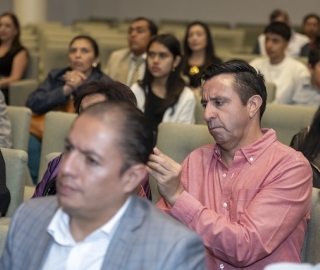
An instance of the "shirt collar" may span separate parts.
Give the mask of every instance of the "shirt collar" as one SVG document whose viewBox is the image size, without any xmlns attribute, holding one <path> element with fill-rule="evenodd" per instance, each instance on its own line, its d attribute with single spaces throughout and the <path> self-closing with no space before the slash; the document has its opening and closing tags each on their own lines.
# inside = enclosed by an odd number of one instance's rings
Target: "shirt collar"
<svg viewBox="0 0 320 270">
<path fill-rule="evenodd" d="M 130 55 L 130 59 L 132 59 L 132 60 L 136 57 L 142 58 L 142 59 L 146 60 L 147 56 L 147 53 L 146 52 L 139 56 L 135 56 L 131 51 Z"/>
<path fill-rule="evenodd" d="M 46 231 L 53 237 L 54 241 L 60 245 L 65 246 L 73 246 L 77 244 L 73 238 L 70 232 L 69 223 L 70 219 L 69 215 L 62 210 L 60 207 L 56 212 L 51 221 Z M 130 196 L 123 205 L 111 219 L 104 225 L 93 232 L 88 236 L 86 238 L 83 242 L 84 242 L 89 238 L 96 239 L 95 235 L 99 234 L 99 237 L 101 237 L 101 232 L 107 237 L 111 238 L 115 232 L 119 224 L 122 217 L 127 209 L 129 205 L 132 200 L 132 196 Z"/>
<path fill-rule="evenodd" d="M 273 142 L 277 140 L 275 131 L 272 129 L 263 129 L 265 128 L 261 129 L 263 135 L 260 139 L 253 143 L 249 145 L 245 146 L 241 148 L 236 151 L 235 155 L 243 155 L 250 164 L 253 164 L 257 159 Z M 213 154 L 215 158 L 221 160 L 221 152 L 220 147 L 217 143 L 214 148 L 214 152 Z"/>
</svg>

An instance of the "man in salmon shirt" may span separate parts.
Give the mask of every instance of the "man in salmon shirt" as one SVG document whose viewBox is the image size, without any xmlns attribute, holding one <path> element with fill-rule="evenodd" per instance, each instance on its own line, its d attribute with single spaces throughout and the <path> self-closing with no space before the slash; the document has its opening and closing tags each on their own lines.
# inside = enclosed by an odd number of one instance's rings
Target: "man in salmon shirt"
<svg viewBox="0 0 320 270">
<path fill-rule="evenodd" d="M 267 95 L 263 75 L 257 73 L 253 67 L 242 61 L 232 61 L 219 65 L 211 65 L 202 75 L 202 104 L 205 109 L 204 116 L 210 133 L 217 143 L 198 148 L 188 156 L 181 166 L 155 148 L 148 162 L 149 172 L 156 178 L 159 191 L 162 197 L 157 206 L 200 234 L 206 247 L 208 269 L 261 269 L 272 262 L 301 262 L 300 253 L 310 213 L 312 182 L 312 174 L 310 166 L 302 154 L 277 141 L 275 131 L 271 129 L 261 129 L 261 118 L 265 110 Z"/>
</svg>

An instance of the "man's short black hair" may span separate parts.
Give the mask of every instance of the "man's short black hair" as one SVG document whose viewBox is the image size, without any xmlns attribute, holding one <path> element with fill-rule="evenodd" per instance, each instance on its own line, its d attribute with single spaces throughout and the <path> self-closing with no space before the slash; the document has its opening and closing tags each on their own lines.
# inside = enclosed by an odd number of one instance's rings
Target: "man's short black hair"
<svg viewBox="0 0 320 270">
<path fill-rule="evenodd" d="M 223 74 L 228 74 L 233 75 L 234 79 L 234 88 L 237 92 L 244 107 L 248 103 L 249 98 L 255 95 L 259 95 L 262 99 L 262 103 L 260 109 L 260 119 L 261 119 L 265 110 L 266 106 L 267 94 L 266 87 L 264 81 L 264 77 L 261 73 L 256 71 L 253 67 L 246 62 L 241 60 L 235 60 L 220 64 L 215 64 L 211 65 L 202 73 L 201 77 L 202 81 L 206 81 L 216 76 Z"/>
<path fill-rule="evenodd" d="M 135 106 L 125 102 L 117 102 L 110 101 L 106 102 L 101 102 L 93 105 L 84 110 L 80 116 L 87 115 L 94 117 L 100 120 L 104 123 L 108 123 L 108 127 L 111 126 L 118 132 L 117 142 L 122 155 L 123 155 L 123 162 L 121 170 L 121 174 L 122 174 L 133 165 L 140 163 L 146 164 L 153 149 L 153 127 L 149 119 L 137 108 Z"/>
<path fill-rule="evenodd" d="M 290 27 L 286 24 L 281 22 L 273 22 L 266 27 L 264 31 L 265 34 L 268 33 L 276 34 L 280 36 L 287 41 L 289 41 L 291 37 L 291 31 Z"/>
<path fill-rule="evenodd" d="M 132 91 L 129 87 L 117 81 L 103 79 L 99 80 L 92 81 L 83 85 L 80 91 L 77 95 L 74 101 L 74 105 L 77 113 L 79 114 L 80 110 L 80 106 L 83 99 L 88 96 L 95 94 L 101 94 L 105 96 L 107 101 L 120 101 L 127 102 L 135 106 L 137 105 L 136 97 Z"/>
<path fill-rule="evenodd" d="M 306 23 L 308 19 L 313 18 L 315 18 L 318 22 L 319 26 L 320 24 L 320 18 L 317 14 L 313 13 L 309 13 L 311 14 L 307 14 L 303 19 L 303 24 L 304 24 Z"/>
<path fill-rule="evenodd" d="M 278 17 L 282 17 L 287 21 L 289 21 L 289 17 L 287 13 L 287 12 L 284 11 L 279 9 L 274 10 L 272 13 L 271 13 L 269 18 L 270 22 L 271 23 L 276 21 Z"/>
<path fill-rule="evenodd" d="M 320 61 L 320 49 L 314 49 L 310 51 L 308 60 L 308 64 L 313 68 L 314 68 L 316 64 Z"/>
<path fill-rule="evenodd" d="M 151 36 L 157 35 L 158 31 L 158 28 L 155 23 L 151 20 L 144 17 L 138 17 L 131 21 L 131 23 L 134 22 L 143 20 L 147 22 L 148 22 L 148 27 L 150 31 Z"/>
</svg>

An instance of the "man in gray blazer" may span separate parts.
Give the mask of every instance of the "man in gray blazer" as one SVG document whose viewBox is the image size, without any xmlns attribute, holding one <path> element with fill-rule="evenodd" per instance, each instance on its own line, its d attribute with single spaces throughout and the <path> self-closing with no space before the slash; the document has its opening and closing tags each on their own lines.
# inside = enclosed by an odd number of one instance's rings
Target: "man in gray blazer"
<svg viewBox="0 0 320 270">
<path fill-rule="evenodd" d="M 129 48 L 117 50 L 110 55 L 106 68 L 104 69 L 104 73 L 113 79 L 121 82 L 130 86 L 135 83 L 137 79 L 142 79 L 145 71 L 146 63 L 146 49 L 149 42 L 152 37 L 156 35 L 158 30 L 156 25 L 150 20 L 146 18 L 140 17 L 132 21 L 128 30 L 128 44 Z"/>
<path fill-rule="evenodd" d="M 31 200 L 23 204 L 16 212 L 10 227 L 3 255 L 0 262 L 0 269 L 20 270 L 25 269 L 158 269 L 205 269 L 203 245 L 198 235 L 177 222 L 173 218 L 162 213 L 146 200 L 134 195 L 146 173 L 146 163 L 153 146 L 153 137 L 152 126 L 142 113 L 132 105 L 125 103 L 102 102 L 91 106 L 76 119 L 66 139 L 65 151 L 61 162 L 57 182 L 57 197 L 49 197 Z"/>
</svg>

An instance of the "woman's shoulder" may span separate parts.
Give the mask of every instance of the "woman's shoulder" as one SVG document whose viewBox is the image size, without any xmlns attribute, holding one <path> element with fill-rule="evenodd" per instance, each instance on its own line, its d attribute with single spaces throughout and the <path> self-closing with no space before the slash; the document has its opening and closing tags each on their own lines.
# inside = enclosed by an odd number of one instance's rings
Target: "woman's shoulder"
<svg viewBox="0 0 320 270">
<path fill-rule="evenodd" d="M 192 100 L 196 101 L 196 98 L 194 92 L 190 87 L 186 86 L 185 86 L 182 91 L 180 95 L 179 100 L 185 100 L 183 101 Z"/>
</svg>

